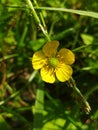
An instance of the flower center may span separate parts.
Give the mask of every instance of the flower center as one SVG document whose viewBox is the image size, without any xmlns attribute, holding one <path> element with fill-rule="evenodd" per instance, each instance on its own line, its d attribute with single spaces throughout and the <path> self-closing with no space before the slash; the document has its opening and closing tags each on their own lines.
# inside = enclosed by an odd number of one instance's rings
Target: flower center
<svg viewBox="0 0 98 130">
<path fill-rule="evenodd" d="M 51 67 L 55 67 L 59 64 L 59 60 L 55 57 L 50 57 L 49 60 L 49 65 L 53 66 Z"/>
</svg>

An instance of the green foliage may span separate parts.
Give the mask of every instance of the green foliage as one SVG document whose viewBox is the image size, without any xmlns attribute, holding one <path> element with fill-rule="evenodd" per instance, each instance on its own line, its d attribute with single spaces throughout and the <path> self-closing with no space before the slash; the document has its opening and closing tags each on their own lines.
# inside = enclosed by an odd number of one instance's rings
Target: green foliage
<svg viewBox="0 0 98 130">
<path fill-rule="evenodd" d="M 0 129 L 5 130 L 11 130 L 11 129 L 2 116 L 0 114 Z"/>
<path fill-rule="evenodd" d="M 12 0 L 1 0 L 0 3 L 0 129 L 3 130 L 43 130 L 97 130 L 98 128 L 98 91 L 98 26 L 98 4 L 97 0 L 63 0 L 48 0 L 44 1 L 42 0 L 37 0 L 38 3 L 36 5 L 36 0 L 32 1 L 39 19 L 44 28 L 46 29 L 48 36 L 42 32 L 42 30 L 36 22 L 35 18 L 27 5 L 26 1 Z M 77 98 L 72 88 L 65 83 L 57 82 L 53 84 L 48 84 L 43 82 L 41 78 L 39 73 L 32 68 L 32 63 L 31 58 L 35 51 L 40 50 L 45 43 L 46 43 L 48 38 L 52 40 L 59 40 L 60 44 L 60 48 L 63 47 L 71 49 L 75 53 L 76 61 L 73 65 L 73 76 L 79 89 L 83 94 L 89 102 L 91 107 L 91 112 L 87 116 L 83 110 L 83 105 L 80 109 L 80 99 Z"/>
</svg>

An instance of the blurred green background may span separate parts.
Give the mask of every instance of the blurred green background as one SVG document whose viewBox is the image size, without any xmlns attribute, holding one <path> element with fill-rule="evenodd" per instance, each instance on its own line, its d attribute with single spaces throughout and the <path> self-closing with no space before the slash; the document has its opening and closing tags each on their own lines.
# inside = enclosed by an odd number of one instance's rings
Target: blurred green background
<svg viewBox="0 0 98 130">
<path fill-rule="evenodd" d="M 71 49 L 75 53 L 76 59 L 75 63 L 72 65 L 74 73 L 73 74 L 73 78 L 75 79 L 77 86 L 89 102 L 91 107 L 91 111 L 88 116 L 83 110 L 79 108 L 79 102 L 77 103 L 73 90 L 69 87 L 65 83 L 57 82 L 53 84 L 44 83 L 45 88 L 44 93 L 45 93 L 44 104 L 44 115 L 40 130 L 98 130 L 98 67 L 98 19 L 91 17 L 79 15 L 72 13 L 57 11 L 42 10 L 36 10 L 38 17 L 40 12 L 42 12 L 47 28 L 49 35 L 52 40 L 58 40 L 60 43 L 60 48 L 63 47 Z M 1 0 L 0 3 L 0 130 L 33 130 L 34 112 L 34 108 L 37 88 L 44 82 L 41 79 L 40 74 L 33 70 L 32 65 L 31 58 L 34 52 L 42 48 L 47 40 L 41 30 L 36 23 L 33 16 L 31 11 L 29 10 L 25 0 Z M 72 9 L 89 11 L 98 12 L 98 0 L 45 0 L 37 0 L 39 7 L 48 7 L 65 8 Z"/>
</svg>

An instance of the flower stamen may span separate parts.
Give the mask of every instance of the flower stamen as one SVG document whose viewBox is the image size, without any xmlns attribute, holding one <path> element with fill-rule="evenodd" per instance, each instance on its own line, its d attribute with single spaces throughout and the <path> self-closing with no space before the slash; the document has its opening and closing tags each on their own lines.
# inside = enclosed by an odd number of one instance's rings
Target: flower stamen
<svg viewBox="0 0 98 130">
<path fill-rule="evenodd" d="M 50 57 L 49 60 L 49 65 L 53 67 L 56 67 L 59 63 L 59 62 L 58 58 L 54 57 Z"/>
</svg>

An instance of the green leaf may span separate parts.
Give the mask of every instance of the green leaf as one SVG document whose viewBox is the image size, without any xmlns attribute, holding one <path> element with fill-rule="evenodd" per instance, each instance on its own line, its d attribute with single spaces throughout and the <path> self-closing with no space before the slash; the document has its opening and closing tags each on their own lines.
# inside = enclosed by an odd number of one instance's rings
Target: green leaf
<svg viewBox="0 0 98 130">
<path fill-rule="evenodd" d="M 31 45 L 33 50 L 36 51 L 41 48 L 44 44 L 45 43 L 45 39 L 43 38 L 40 39 L 31 41 L 30 44 Z"/>
<path fill-rule="evenodd" d="M 64 125 L 65 124 L 65 120 L 61 118 L 57 118 L 59 119 L 55 119 L 50 121 L 46 123 L 44 124 L 46 125 L 44 125 L 42 130 L 61 130 L 61 129 Z"/>
<path fill-rule="evenodd" d="M 86 34 L 81 34 L 81 37 L 84 43 L 84 44 L 89 45 L 93 43 L 94 39 L 94 37 L 90 35 Z"/>
<path fill-rule="evenodd" d="M 8 125 L 4 118 L 0 115 L 0 130 L 11 130 L 10 126 Z"/>
</svg>

